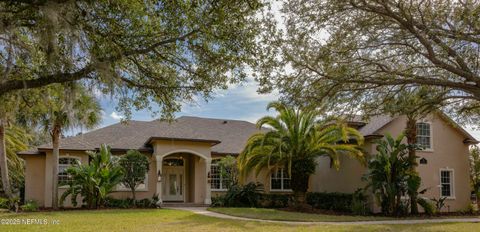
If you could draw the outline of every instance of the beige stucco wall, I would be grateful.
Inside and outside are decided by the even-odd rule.
[[[470,202],[469,168],[468,157],[468,145],[463,143],[465,136],[456,129],[447,121],[437,115],[431,115],[424,120],[431,123],[433,151],[417,151],[418,160],[423,157],[429,161],[426,165],[420,164],[417,169],[422,179],[422,185],[420,189],[428,188],[428,191],[423,196],[429,198],[439,198],[440,194],[439,184],[440,168],[454,169],[454,190],[455,198],[447,199],[445,210],[456,211],[462,210],[467,208]],[[311,191],[318,192],[341,192],[350,193],[354,192],[357,188],[364,187],[366,183],[362,182],[361,177],[365,174],[366,170],[359,162],[353,159],[342,157],[339,172],[329,167],[329,163],[328,159],[322,158],[318,159],[318,165],[315,173],[310,180]],[[395,137],[404,131],[406,121],[405,117],[399,117],[388,124],[379,130],[380,135],[388,133]],[[375,154],[375,146],[367,142],[363,149],[372,154]]]
[[[187,194],[186,200],[195,203],[204,203],[207,198],[210,199],[210,191],[206,191],[210,189],[209,182],[207,185],[207,162],[211,163],[211,143],[186,141],[162,140],[153,140],[154,154],[157,160],[157,168],[155,173],[157,173],[161,164],[158,160],[180,153],[187,153],[191,155],[187,162],[191,163],[187,166],[194,168],[189,170],[191,173],[186,172],[187,180],[186,178],[187,183],[185,183]],[[157,192],[161,192],[161,185],[160,182],[157,186]]]
[[[45,167],[45,183],[44,206],[47,207],[52,207],[52,174],[53,176],[52,168],[53,162],[52,151],[46,152]],[[88,163],[89,158],[87,153],[83,151],[60,151],[60,157],[74,157],[79,158],[82,165]],[[58,196],[60,200],[60,198],[66,189],[68,187],[58,187]],[[70,197],[67,197],[63,205],[63,206],[68,207],[72,207]],[[79,196],[76,201],[81,205],[81,198]]]
[[[25,200],[33,200],[37,202],[40,206],[44,206],[45,183],[45,179],[43,178],[45,174],[45,155],[26,155],[21,157],[25,160],[26,165],[25,170]]]
[[[446,208],[443,210],[457,211],[466,209],[470,203],[469,164],[468,156],[469,154],[468,145],[463,143],[465,136],[460,133],[458,129],[454,128],[452,124],[441,117],[437,115],[431,115],[423,120],[431,124],[432,141],[433,151],[417,151],[418,160],[422,158],[427,159],[427,164],[419,164],[417,169],[422,179],[422,184],[420,189],[428,189],[424,196],[428,198],[434,198],[438,199],[440,196],[440,169],[453,169],[454,187],[454,197],[446,200]],[[394,131],[398,133],[389,132],[395,135],[402,131],[406,120],[402,117],[389,124],[387,128],[382,129],[381,132]]]

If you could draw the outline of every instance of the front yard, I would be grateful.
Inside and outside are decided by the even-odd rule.
[[[166,209],[140,209],[136,210],[103,210],[89,211],[89,210],[48,212],[26,213],[12,214],[14,213],[0,213],[0,219],[2,223],[9,221],[32,219],[47,220],[48,225],[36,225],[32,224],[28,225],[23,224],[19,225],[8,225],[0,224],[0,231],[93,231],[97,232],[102,231],[414,231],[474,231],[478,230],[479,225],[475,223],[457,223],[435,224],[411,225],[330,225],[298,226],[281,224],[220,219],[206,216],[199,215],[186,211]],[[55,220],[60,224],[51,224]]]
[[[396,218],[397,217],[371,216],[345,215],[314,214],[312,213],[307,213],[291,212],[280,210],[275,209],[259,208],[209,208],[208,211],[216,212],[233,216],[267,220],[291,221],[310,222],[344,222],[367,221],[397,220],[403,220],[410,219],[415,220],[422,219],[422,217],[417,217],[413,216]],[[456,218],[456,217],[465,218],[474,218],[479,216],[440,216],[436,217],[431,217],[431,219]]]

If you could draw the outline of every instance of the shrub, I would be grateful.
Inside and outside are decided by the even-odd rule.
[[[213,197],[211,198],[212,202],[210,206],[213,207],[224,207],[225,205],[225,197],[224,195],[220,195],[220,196]]]
[[[21,210],[27,212],[31,212],[38,211],[38,205],[36,201],[32,200],[28,200],[24,205],[20,206]]]
[[[341,193],[331,192],[333,193],[321,192],[314,192],[308,193],[306,199],[308,204],[315,208],[319,209],[336,211],[343,212],[352,212],[352,207],[353,194]]]
[[[111,208],[131,208],[134,206],[134,202],[133,199],[129,198],[123,199],[117,199],[109,197],[105,200],[105,206]]]
[[[136,207],[147,208],[155,208],[156,206],[156,201],[153,200],[148,198],[146,198],[139,200],[135,201],[136,203]]]
[[[417,202],[424,210],[425,214],[430,215],[430,216],[435,214],[436,213],[436,209],[434,203],[431,201],[427,199],[423,198],[419,198],[418,197]]]
[[[368,206],[367,196],[364,194],[364,190],[362,189],[357,189],[352,196],[352,201],[351,210],[354,214],[359,215],[366,215],[370,213],[370,209]]]
[[[8,210],[12,211],[17,212],[19,207],[20,199],[19,197],[14,197],[10,198],[0,198],[0,208],[8,209]]]
[[[260,193],[263,189],[263,185],[258,183],[251,182],[245,185],[234,185],[230,187],[225,195],[225,199],[224,206],[229,207],[256,207],[259,199]]]
[[[152,199],[146,198],[139,200],[134,201],[132,198],[121,199],[117,199],[110,197],[109,196],[106,200],[106,207],[113,208],[131,208],[135,207],[144,208],[156,208],[156,202],[158,201],[158,197],[154,196]]]
[[[433,197],[432,201],[435,202],[436,211],[439,212],[444,208],[445,204],[446,197],[442,197],[438,199],[434,198]]]
[[[284,208],[288,206],[290,202],[292,202],[293,195],[291,194],[261,194],[259,198],[259,205],[260,207],[271,208]]]

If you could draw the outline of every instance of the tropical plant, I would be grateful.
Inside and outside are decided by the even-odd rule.
[[[417,201],[420,206],[424,209],[425,214],[429,215],[430,216],[436,214],[436,209],[434,204],[433,201],[425,198],[418,198]]]
[[[304,204],[310,175],[315,172],[316,164],[315,160],[317,157],[324,156],[330,157],[333,167],[339,169],[339,156],[345,154],[355,157],[362,161],[365,159],[360,147],[363,143],[363,136],[356,130],[344,124],[331,120],[318,121],[318,117],[322,116],[321,112],[313,110],[295,108],[280,102],[273,102],[268,105],[267,109],[274,108],[279,114],[275,117],[267,116],[262,118],[257,121],[257,127],[261,129],[264,125],[272,128],[270,130],[260,133],[254,135],[249,138],[246,146],[239,156],[238,161],[239,168],[242,179],[254,169],[257,176],[265,168],[270,172],[275,168],[282,167],[286,169],[291,178],[291,187],[294,193],[296,201],[299,205]]]
[[[149,163],[148,158],[137,150],[129,150],[125,155],[120,158],[119,163],[123,170],[124,176],[121,182],[123,185],[131,190],[132,196],[134,203],[136,200],[136,196],[135,191],[138,186],[144,181],[149,170]]]
[[[225,195],[223,201],[223,206],[230,207],[256,207],[260,198],[260,194],[263,190],[263,185],[259,183],[250,182],[249,184],[243,185],[238,184],[230,186]]]
[[[40,124],[44,131],[49,133],[52,139],[52,188],[52,206],[55,210],[58,206],[58,164],[60,149],[61,136],[63,131],[70,128],[93,128],[101,122],[101,107],[93,95],[82,86],[78,84],[71,84],[67,85],[53,85],[46,89],[43,98],[44,107],[40,108],[34,113],[37,119],[37,123]]]
[[[217,164],[218,164],[220,170],[220,174],[222,177],[223,182],[224,180],[224,187],[229,188],[234,185],[238,185],[238,172],[237,159],[231,155],[227,155],[227,156],[221,158]]]
[[[478,208],[480,209],[480,150],[477,146],[473,146],[470,150],[470,171],[471,185],[476,197],[476,200]]]
[[[63,204],[67,196],[71,196],[71,202],[75,207],[77,204],[77,198],[79,195],[83,197],[84,204],[89,208],[96,208],[104,205],[108,194],[112,192],[116,186],[116,185],[120,183],[123,177],[123,169],[118,164],[110,152],[110,148],[106,145],[102,145],[98,153],[92,152],[88,152],[90,159],[90,163],[87,165],[76,165],[67,169],[67,173],[71,175],[72,179],[67,190],[62,195],[60,201]]]
[[[371,188],[374,193],[381,204],[382,212],[385,214],[390,215],[394,214],[397,215],[404,213],[404,202],[401,200],[403,195],[420,184],[418,179],[415,174],[410,172],[409,151],[409,145],[401,142],[406,137],[402,134],[395,139],[390,135],[387,134],[384,139],[377,141],[377,154],[373,155],[368,164],[368,172],[364,177],[368,182],[367,188]]]
[[[25,204],[20,206],[21,210],[25,212],[31,212],[38,211],[38,203],[36,201],[32,200],[29,200],[25,202]]]
[[[28,143],[32,140],[32,136],[27,133],[26,130],[19,126],[11,124],[6,130],[5,136],[6,148],[6,152],[8,164],[9,176],[12,192],[18,191],[24,183],[24,161],[17,156],[17,152],[26,150],[29,148]]]

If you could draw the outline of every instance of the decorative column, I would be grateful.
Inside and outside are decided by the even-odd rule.
[[[164,178],[162,170],[163,160],[163,156],[161,155],[157,155],[156,158],[156,173],[157,177],[156,188],[156,193],[158,197],[158,202],[155,204],[160,205],[163,203],[162,198],[162,182],[165,181]]]
[[[206,177],[205,175],[206,184],[205,191],[206,189],[204,204],[209,205],[212,203],[211,200],[211,181],[210,177],[211,165],[211,158],[209,158],[205,159]]]

